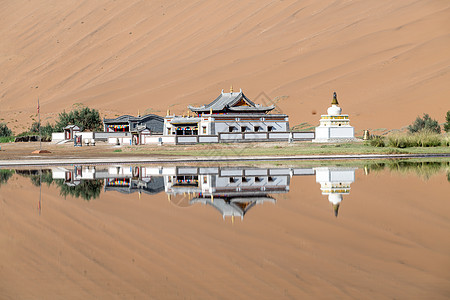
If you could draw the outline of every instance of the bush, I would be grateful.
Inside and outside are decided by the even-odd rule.
[[[375,136],[369,141],[371,142],[369,142],[371,146],[376,147],[385,147],[385,139],[383,137],[379,136]]]
[[[423,130],[419,132],[412,134],[393,134],[388,136],[387,141],[387,145],[391,147],[399,148],[416,147],[435,147],[439,146],[444,143],[444,139],[440,135],[427,130]]]
[[[80,107],[82,108],[77,108],[67,113],[64,111],[59,114],[59,119],[56,123],[53,129],[57,132],[61,132],[67,125],[75,125],[79,126],[82,130],[93,131],[101,131],[103,127],[103,123],[100,117],[98,110],[85,107]]]
[[[444,146],[450,146],[450,134],[448,134],[444,136],[441,141],[441,145]]]
[[[0,123],[0,137],[8,137],[12,135],[12,131],[9,129],[5,123]]]
[[[446,118],[446,123],[444,125],[444,129],[446,132],[450,132],[450,111],[447,111]]]
[[[427,130],[436,133],[440,133],[441,131],[440,125],[439,125],[438,121],[435,120],[431,118],[428,114],[423,114],[423,118],[417,117],[415,121],[412,125],[408,126],[408,129],[410,133],[414,133],[419,132],[423,130]]]
[[[15,139],[15,137],[11,136],[9,137],[0,137],[0,143],[6,143],[13,142]]]

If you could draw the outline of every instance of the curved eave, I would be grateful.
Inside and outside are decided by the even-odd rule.
[[[227,110],[234,112],[267,112],[272,111],[275,107],[273,104],[272,106],[266,107],[249,107],[245,106],[233,107],[228,107]]]

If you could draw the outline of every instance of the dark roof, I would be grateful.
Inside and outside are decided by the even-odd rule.
[[[123,115],[118,117],[114,119],[104,119],[103,122],[106,123],[121,123],[136,122],[140,123],[148,120],[151,119],[160,120],[158,121],[164,122],[164,118],[160,116],[152,114],[147,114],[147,115],[140,117],[136,117],[129,115]]]
[[[267,195],[260,195],[262,196],[250,197],[241,197],[219,198],[214,198],[214,201],[207,197],[203,198],[199,197],[191,199],[190,203],[201,203],[210,205],[217,209],[221,213],[223,217],[228,216],[240,216],[242,219],[249,209],[250,209],[257,204],[262,204],[268,202],[274,203],[277,201],[275,199]]]
[[[266,107],[256,104],[249,99],[243,94],[242,89],[240,92],[236,92],[224,93],[222,89],[221,94],[213,101],[209,104],[198,107],[188,106],[189,109],[194,112],[209,112],[212,108],[213,112],[222,111],[247,112],[247,111],[256,112],[267,112],[272,110],[276,107],[273,105]],[[245,101],[248,106],[234,106],[241,100]]]

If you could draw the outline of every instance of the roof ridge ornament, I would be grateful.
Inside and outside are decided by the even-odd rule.
[[[233,93],[233,85],[231,85],[230,89],[230,93]]]

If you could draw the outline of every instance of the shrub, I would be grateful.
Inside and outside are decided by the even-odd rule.
[[[387,145],[391,147],[399,148],[416,147],[436,147],[441,145],[443,139],[440,135],[427,130],[423,130],[419,132],[412,134],[393,134],[388,136],[387,141]]]
[[[379,136],[375,136],[369,141],[371,142],[369,142],[371,146],[376,147],[385,147],[385,139],[383,137]]]
[[[446,123],[444,123],[444,129],[446,132],[450,132],[450,109],[448,112],[447,110],[446,119]]]
[[[410,147],[412,146],[406,135],[398,134],[392,134],[387,137],[387,144],[389,147],[402,148]]]
[[[15,139],[15,137],[11,136],[7,137],[0,137],[0,143],[6,143],[13,142]]]
[[[441,145],[444,146],[450,146],[450,134],[446,134],[448,135],[443,136],[441,141]]]
[[[0,137],[8,137],[12,135],[12,131],[9,129],[5,123],[0,123]]]
[[[438,121],[435,120],[431,118],[428,114],[423,114],[423,118],[417,117],[413,124],[408,126],[408,129],[410,133],[414,133],[419,132],[423,130],[427,130],[431,131],[435,133],[440,133],[441,131],[440,125],[439,125]]]
[[[81,107],[73,110],[68,113],[64,111],[59,114],[59,118],[56,123],[53,130],[59,132],[63,131],[63,128],[71,124],[79,126],[82,130],[95,131],[101,131],[103,126],[102,120],[101,120],[99,112],[95,109],[91,109],[87,107]]]

